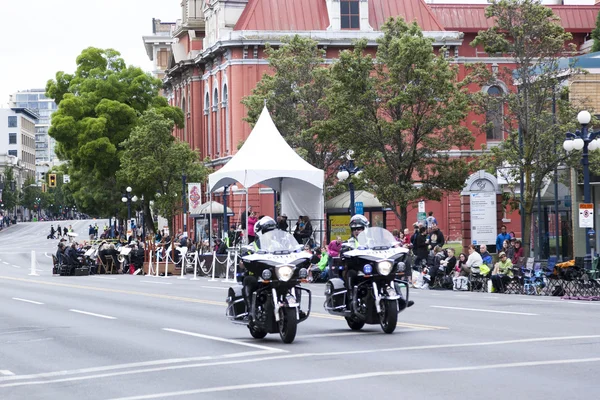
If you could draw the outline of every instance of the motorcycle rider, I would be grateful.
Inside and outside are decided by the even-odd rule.
[[[257,221],[254,227],[256,238],[252,244],[255,250],[260,249],[260,237],[270,231],[277,229],[277,224],[270,216],[266,216]],[[242,291],[248,312],[249,313],[251,309],[251,302],[252,294],[258,289],[258,280],[252,271],[247,271],[247,275],[244,277],[243,284],[243,289]]]
[[[357,215],[352,216],[350,220],[349,226],[351,230],[351,236],[342,246],[341,256],[346,251],[352,250],[358,248],[358,242],[357,238],[359,234],[369,227],[369,222],[366,217],[360,214],[355,214]],[[344,272],[344,283],[349,291],[350,290],[354,279],[358,274],[356,270],[348,268],[346,268]]]

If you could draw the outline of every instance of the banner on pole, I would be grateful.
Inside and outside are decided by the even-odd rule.
[[[201,214],[200,207],[202,204],[202,198],[201,183],[188,183],[188,191],[187,195],[188,205],[188,212],[190,215],[195,214]]]

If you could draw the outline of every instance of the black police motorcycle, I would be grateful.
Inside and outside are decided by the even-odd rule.
[[[343,280],[339,278],[332,278],[326,283],[324,308],[330,314],[345,317],[349,327],[353,330],[359,330],[366,324],[380,324],[385,333],[392,333],[396,328],[398,313],[414,304],[409,299],[409,283],[397,277],[405,272],[408,249],[401,247],[396,247],[398,244],[391,233],[385,229],[377,227],[367,228],[356,239],[357,247],[353,249],[343,250],[341,255],[342,265],[340,271],[347,282],[350,274],[351,287],[347,288]]]
[[[247,325],[252,336],[258,339],[262,339],[269,333],[279,333],[283,343],[292,343],[296,336],[297,324],[307,319],[310,313],[311,305],[311,294],[310,290],[300,287],[301,280],[307,278],[310,261],[310,254],[302,251],[296,240],[290,233],[280,230],[273,230],[260,235],[259,247],[241,259],[247,272],[257,278],[258,284],[251,297],[249,311],[244,300],[242,286],[230,287],[227,302],[226,316],[234,323]],[[302,310],[302,291],[306,294],[308,306],[307,310]]]

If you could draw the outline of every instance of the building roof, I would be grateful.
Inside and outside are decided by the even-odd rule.
[[[249,0],[233,30],[255,30],[278,31],[303,31],[326,30],[329,25],[329,19],[325,0]]]
[[[485,9],[489,6],[486,4],[430,4],[429,6],[437,18],[445,28],[447,30],[455,30],[463,32],[475,32],[487,29],[493,26],[493,19],[487,19],[485,16]],[[549,6],[561,20],[564,28],[567,32],[580,33],[590,33],[595,27],[596,18],[600,9],[600,5],[593,6]]]
[[[326,30],[330,24],[327,9],[326,0],[249,0],[243,12],[233,30],[282,31],[313,31]],[[369,5],[369,23],[373,29],[378,30],[391,17],[401,16],[409,22],[416,20],[423,31],[443,31],[444,28],[432,11],[427,6],[423,0],[370,0]]]
[[[423,31],[441,31],[445,30],[443,24],[441,24],[436,16],[423,0],[371,0],[369,3],[369,24],[376,30],[380,30],[381,26],[391,17],[395,17],[402,16],[408,23],[416,20]]]
[[[32,110],[28,108],[18,107],[12,107],[11,110],[12,110],[16,113],[20,113],[24,114],[36,122],[40,118],[39,114]]]

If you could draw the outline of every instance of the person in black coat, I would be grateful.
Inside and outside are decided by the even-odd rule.
[[[419,234],[416,235],[413,248],[413,253],[415,257],[415,261],[412,267],[418,270],[421,266],[423,260],[427,260],[428,254],[429,253],[428,248],[429,245],[427,237],[427,233],[426,228],[423,226],[419,228]]]

